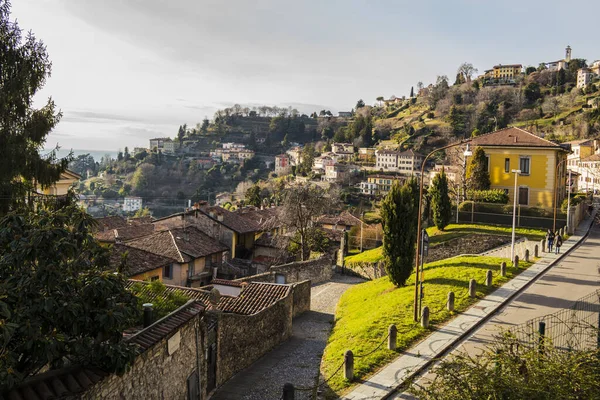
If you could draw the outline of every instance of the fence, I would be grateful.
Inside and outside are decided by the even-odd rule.
[[[521,345],[532,347],[539,346],[542,339],[552,344],[555,348],[563,350],[590,350],[600,346],[600,289],[576,301],[570,308],[561,310],[555,313],[532,319],[510,330]]]
[[[469,201],[460,204],[458,214],[458,222],[463,223],[498,224],[503,225],[512,226],[513,220],[513,204],[504,204],[484,203]],[[554,212],[552,208],[533,207],[520,205],[517,205],[516,216],[516,226],[521,227],[542,228],[544,229],[553,228],[554,222]],[[556,215],[556,230],[566,225],[566,214],[559,209]],[[452,221],[456,221],[456,210],[453,210],[454,215]]]

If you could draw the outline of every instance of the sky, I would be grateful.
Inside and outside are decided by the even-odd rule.
[[[597,29],[600,1],[583,0],[568,8],[569,3],[553,0],[526,0],[519,2],[496,2],[481,0],[301,0],[12,0],[12,16],[25,31],[30,30],[44,42],[53,64],[52,75],[35,99],[40,106],[51,96],[63,113],[63,119],[49,137],[46,148],[60,145],[63,149],[114,150],[148,145],[149,137],[175,136],[180,124],[194,125],[217,110],[235,104],[292,106],[306,113],[328,108],[334,112],[352,109],[359,98],[372,105],[378,96],[404,96],[420,81],[427,84],[435,81],[437,75],[448,75],[453,82],[459,64],[470,61],[481,72],[497,64],[521,63],[526,66],[563,58],[566,45],[573,47],[573,57],[600,60]]]

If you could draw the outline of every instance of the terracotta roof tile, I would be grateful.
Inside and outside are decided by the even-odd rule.
[[[472,146],[493,146],[516,147],[531,147],[554,148],[559,150],[563,149],[561,146],[555,143],[551,142],[523,129],[514,127],[509,127],[473,138],[470,142]]]
[[[110,265],[116,269],[121,263],[123,254],[127,253],[126,266],[127,266],[126,273],[128,276],[132,276],[166,266],[177,261],[171,258],[156,254],[140,249],[122,244],[114,244],[110,250]]]
[[[243,234],[244,233],[256,232],[260,231],[259,224],[256,222],[217,206],[203,206],[199,210],[214,220],[222,224],[233,231]],[[219,222],[217,217],[220,213],[223,217],[223,220]],[[214,213],[215,217],[210,217],[211,210]]]
[[[280,214],[282,207],[278,206],[279,207],[268,207],[263,209],[256,207],[246,207],[238,209],[234,213],[252,221],[257,224],[260,230],[264,231],[274,229],[279,227],[283,224],[280,219]]]
[[[190,226],[185,228],[180,228],[162,231],[126,242],[127,246],[138,248],[156,254],[171,258],[179,262],[189,262],[190,260],[221,252],[228,250],[227,247],[204,233],[194,226]]]
[[[318,223],[323,224],[334,225],[357,226],[361,224],[361,220],[353,215],[349,211],[344,211],[337,216],[333,215],[327,215],[323,216],[318,219]]]
[[[151,223],[149,224],[133,225],[125,227],[121,227],[114,230],[115,239],[122,241],[130,240],[136,238],[149,235],[153,233],[155,226]]]
[[[97,368],[80,366],[72,366],[56,370],[52,370],[32,377],[27,379],[8,392],[0,394],[0,399],[14,400],[29,400],[74,398],[85,391],[109,374]]]
[[[94,219],[98,222],[98,230],[101,231],[112,230],[116,228],[123,227],[127,226],[127,221],[123,217],[119,216],[110,216],[108,217],[98,218]]]
[[[127,339],[128,343],[136,344],[141,348],[141,352],[144,352],[169,335],[174,332],[187,322],[205,310],[204,305],[200,302],[192,300],[184,305],[148,327],[140,331]]]

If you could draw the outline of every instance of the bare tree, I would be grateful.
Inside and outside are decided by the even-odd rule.
[[[291,230],[297,232],[300,239],[301,254],[302,260],[306,260],[309,255],[308,239],[314,223],[318,217],[328,212],[337,205],[337,198],[329,195],[319,186],[308,184],[301,184],[286,188],[284,196],[283,206],[280,212],[281,221]]]
[[[459,66],[457,73],[462,75],[467,83],[471,82],[471,77],[478,72],[478,69],[476,68],[470,63],[465,62]]]

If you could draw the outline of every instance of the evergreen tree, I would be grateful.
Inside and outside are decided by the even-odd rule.
[[[359,99],[356,104],[356,109],[358,109],[366,106],[365,105],[365,104],[363,100],[361,99]]]
[[[451,204],[448,192],[448,179],[443,168],[442,171],[434,177],[429,193],[430,197],[432,214],[433,214],[433,221],[435,225],[439,230],[443,230],[450,222],[451,218]]]
[[[252,205],[256,207],[260,207],[262,199],[261,198],[261,194],[260,196],[261,191],[260,187],[256,184],[255,184],[248,188],[245,194],[246,203],[250,205]]]
[[[413,98],[414,96],[414,87],[411,86],[410,97]]]
[[[59,121],[61,114],[56,112],[54,103],[50,98],[40,110],[32,107],[34,96],[44,85],[51,71],[51,64],[44,45],[31,33],[24,37],[17,23],[10,21],[10,3],[6,0],[0,0],[0,168],[0,215],[6,214],[9,210],[24,206],[27,195],[35,191],[35,186],[44,188],[50,186],[60,179],[60,174],[67,168],[72,156],[58,160],[54,151],[44,156],[41,155],[47,136]]]
[[[128,147],[125,147],[124,152],[124,159],[125,161],[129,160],[130,156],[129,150]]]
[[[467,177],[467,185],[470,190],[489,190],[491,185],[488,169],[488,161],[483,148],[477,146],[469,163],[466,173]]]
[[[178,131],[177,138],[180,142],[184,140],[183,139],[185,136],[185,130],[183,126],[180,126]]]
[[[206,134],[208,131],[209,126],[210,122],[208,119],[209,118],[204,118],[202,122],[201,128],[200,129],[203,134]]]
[[[401,186],[396,182],[386,197],[382,202],[381,211],[383,230],[383,253],[386,271],[392,283],[397,286],[403,286],[413,270],[417,232],[419,197],[419,190],[414,177]]]

